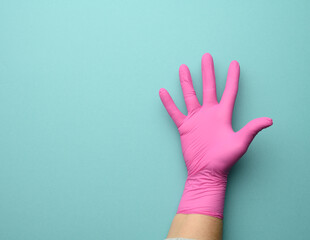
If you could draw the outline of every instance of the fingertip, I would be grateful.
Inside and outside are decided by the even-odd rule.
[[[270,118],[266,118],[266,123],[267,121],[268,126],[272,126],[273,124],[273,120]]]
[[[210,53],[206,53],[202,56],[202,60],[208,62],[213,62],[213,58],[211,54]]]
[[[159,93],[160,97],[161,96],[167,92],[167,90],[163,88],[160,88]]]
[[[187,67],[187,65],[185,64],[181,64],[179,68],[180,69],[188,68]]]
[[[273,125],[273,121],[272,119],[267,117],[263,117],[261,120],[261,130],[262,130],[269,127]]]
[[[179,68],[179,74],[185,73],[189,70],[188,69],[187,65],[183,64],[181,64]]]
[[[240,68],[239,62],[235,60],[234,60],[229,64],[232,66],[236,68]]]
[[[235,60],[233,60],[230,64],[228,71],[228,78],[233,78],[234,81],[233,82],[238,84],[240,73],[240,68],[239,63]]]

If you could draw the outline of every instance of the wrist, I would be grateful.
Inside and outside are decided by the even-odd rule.
[[[207,215],[223,219],[223,213],[226,187],[227,183],[227,175],[216,171],[210,170],[203,170],[193,175],[188,176],[185,185],[183,193],[178,209],[177,214],[200,214]]]

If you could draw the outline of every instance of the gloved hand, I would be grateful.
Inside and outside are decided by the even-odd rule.
[[[223,213],[227,176],[231,168],[242,156],[247,150],[251,142],[257,133],[263,129],[272,125],[272,119],[266,117],[254,119],[240,130],[236,132],[232,129],[231,121],[235,101],[238,89],[238,85],[240,69],[237,61],[232,61],[229,67],[226,85],[221,101],[218,104],[216,93],[216,87],[213,60],[211,55],[207,53],[202,56],[203,102],[202,107],[198,101],[194,90],[190,73],[187,65],[181,65],[179,71],[180,80],[183,93],[188,112],[187,116],[180,112],[174,103],[168,92],[162,88],[159,92],[160,97],[166,109],[178,128],[181,140],[182,150],[188,174],[184,190],[177,213],[188,214],[202,214],[216,217],[222,219]]]

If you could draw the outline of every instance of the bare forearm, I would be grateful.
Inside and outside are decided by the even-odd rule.
[[[221,240],[222,238],[223,221],[221,219],[213,217],[207,215],[195,214],[176,214],[172,222],[167,238],[184,238],[202,240]]]

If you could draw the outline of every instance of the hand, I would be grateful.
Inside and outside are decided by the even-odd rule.
[[[185,65],[181,65],[179,71],[181,85],[188,112],[187,116],[180,112],[174,103],[168,92],[164,89],[160,89],[159,93],[162,101],[166,109],[178,128],[180,135],[183,155],[188,172],[188,177],[185,185],[185,189],[179,206],[178,213],[196,213],[214,216],[219,218],[223,218],[223,211],[227,177],[230,169],[242,156],[247,150],[250,144],[257,133],[263,129],[272,125],[272,119],[266,117],[254,119],[236,133],[232,128],[231,121],[235,100],[237,95],[240,69],[237,61],[232,61],[229,68],[226,85],[221,101],[218,104],[216,93],[216,87],[213,60],[211,55],[207,53],[202,56],[203,104],[202,107],[197,99],[188,67]]]

